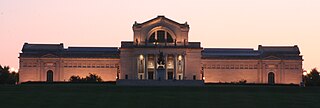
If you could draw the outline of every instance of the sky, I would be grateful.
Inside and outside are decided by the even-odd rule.
[[[19,61],[18,57],[24,43],[51,43],[49,44],[64,43],[64,47],[73,46],[79,46],[116,47],[120,47],[120,41],[132,41],[133,37],[132,25],[134,21],[143,22],[152,19],[159,15],[163,15],[170,19],[174,20],[181,23],[187,22],[190,26],[189,37],[189,41],[200,41],[203,48],[252,48],[257,49],[258,45],[272,46],[277,45],[291,46],[298,45],[303,56],[303,69],[308,70],[316,67],[319,68],[320,64],[320,0],[156,0],[158,1],[150,0],[0,0],[0,65],[7,65],[16,69],[19,69]]]

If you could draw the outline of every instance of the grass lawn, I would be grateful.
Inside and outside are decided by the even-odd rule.
[[[93,108],[97,107],[112,108],[169,108],[167,107],[176,108],[217,108],[221,107],[232,108],[294,108],[292,107],[301,108],[320,108],[320,87],[304,87],[306,88],[289,86],[245,86],[223,85],[211,85],[203,87],[121,87],[113,85],[103,84],[56,84],[52,85],[44,84],[27,84],[25,85],[12,86],[10,85],[0,85],[0,108],[78,108]]]

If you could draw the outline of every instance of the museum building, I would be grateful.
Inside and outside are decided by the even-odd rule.
[[[133,41],[121,41],[121,47],[71,47],[65,48],[63,44],[35,44],[25,43],[19,56],[20,68],[19,67],[20,82],[35,81],[52,82],[69,81],[71,76],[77,76],[84,77],[91,73],[99,75],[105,81],[130,80],[201,80],[207,83],[227,83],[243,81],[247,83],[276,84],[300,84],[302,75],[302,64],[303,60],[297,45],[291,46],[265,46],[259,45],[257,50],[249,48],[202,48],[200,42],[190,42],[188,38],[189,26],[187,23],[179,23],[167,18],[163,16],[159,16],[143,23],[134,22],[133,27]]]

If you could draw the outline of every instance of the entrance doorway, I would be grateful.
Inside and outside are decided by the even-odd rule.
[[[47,73],[47,82],[53,82],[53,71],[52,70],[48,70]]]
[[[275,84],[275,74],[273,72],[269,72],[268,75],[268,84]]]
[[[155,72],[148,72],[148,78],[149,80],[153,80],[154,79],[153,76],[154,78],[153,73]]]
[[[173,78],[173,72],[168,72],[167,74],[167,78],[168,80],[172,80]]]

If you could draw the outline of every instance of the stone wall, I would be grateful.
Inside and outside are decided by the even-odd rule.
[[[21,82],[32,81],[46,81],[47,79],[47,71],[51,70],[52,72],[53,70],[53,80],[56,81],[69,81],[70,77],[74,75],[77,76],[84,77],[89,75],[89,73],[96,74],[101,77],[104,81],[115,81],[117,76],[117,72],[119,67],[119,59],[97,58],[43,58],[20,58],[20,66],[19,71],[20,77],[19,81]]]
[[[274,76],[274,82],[277,84],[298,84],[301,82],[302,68],[302,61],[300,60],[226,60],[206,59],[202,59],[202,62],[204,70],[205,82],[208,83],[227,83],[243,81],[245,80],[248,83],[268,83],[268,74],[273,72]]]

